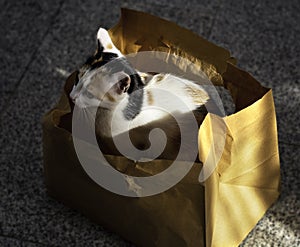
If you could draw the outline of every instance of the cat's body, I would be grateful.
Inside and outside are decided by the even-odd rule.
[[[98,107],[96,122],[96,132],[100,145],[109,152],[114,153],[113,148],[112,137],[119,136],[129,131],[135,136],[132,141],[138,148],[143,149],[149,146],[147,135],[153,127],[163,129],[171,145],[167,146],[165,154],[172,152],[177,144],[177,149],[180,142],[180,131],[177,125],[184,124],[185,115],[195,110],[205,104],[209,98],[207,94],[202,87],[191,81],[169,74],[153,74],[138,72],[131,66],[121,52],[115,47],[110,38],[108,32],[104,29],[100,28],[97,35],[98,41],[98,49],[94,56],[88,59],[87,63],[81,69],[77,84],[74,87],[70,95],[74,102],[82,108],[91,106]]]
[[[149,123],[166,117],[172,113],[178,115],[193,111],[199,106],[200,106],[206,102],[201,100],[205,97],[196,97],[196,94],[201,95],[202,91],[192,85],[191,82],[169,74],[159,74],[152,77],[148,84],[139,92],[133,92],[131,97],[138,98],[135,102],[130,100],[130,96],[125,96],[119,104],[112,110],[102,107],[99,108],[102,118],[98,120],[101,122],[102,135],[109,136],[116,136],[130,129],[145,125]],[[194,90],[190,97],[186,97],[186,91]],[[110,123],[113,118],[113,124]],[[112,98],[110,100],[115,101]]]

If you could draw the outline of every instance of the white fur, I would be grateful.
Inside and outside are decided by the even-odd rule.
[[[123,111],[127,105],[128,101],[128,95],[119,103],[114,110],[112,121],[112,127],[111,132],[112,136],[117,135],[129,130],[163,118],[170,114],[173,115],[181,114],[195,110],[199,105],[195,104],[192,98],[188,93],[185,88],[187,86],[203,91],[203,105],[208,100],[208,96],[202,87],[190,81],[173,75],[167,74],[161,82],[157,83],[157,79],[155,75],[146,87],[144,89],[144,97],[142,111],[134,119],[129,121],[124,118]],[[153,104],[149,106],[149,92],[151,95]]]

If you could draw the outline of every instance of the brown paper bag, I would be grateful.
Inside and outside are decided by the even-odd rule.
[[[114,42],[123,53],[130,53],[139,51],[154,50],[172,52],[198,63],[214,84],[225,87],[232,95],[237,112],[222,119],[226,124],[227,131],[224,150],[216,168],[208,179],[203,184],[197,180],[203,165],[196,162],[182,181],[163,193],[148,197],[132,198],[117,195],[104,189],[98,185],[85,173],[76,156],[71,135],[71,106],[67,96],[73,84],[74,73],[68,79],[59,103],[43,117],[43,129],[44,169],[47,189],[50,195],[69,206],[82,212],[96,222],[121,235],[126,239],[140,246],[236,246],[242,241],[278,196],[280,179],[278,145],[274,104],[271,90],[263,87],[252,77],[232,64],[236,61],[231,58],[229,52],[203,39],[195,34],[172,23],[144,13],[123,9],[121,20],[110,32]],[[156,160],[137,165],[123,157],[110,155],[104,157],[119,171],[126,171],[133,176],[145,176],[157,173],[170,165],[172,160]],[[211,128],[211,121],[218,121],[221,117],[209,113],[201,125],[199,133],[199,156],[203,164],[208,159],[214,133]]]

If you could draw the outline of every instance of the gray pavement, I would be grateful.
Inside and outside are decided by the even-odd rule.
[[[133,246],[120,237],[95,224],[76,211],[70,209],[50,198],[46,193],[43,177],[41,138],[41,119],[44,113],[52,107],[58,99],[66,76],[76,68],[94,49],[95,33],[100,25],[109,28],[118,21],[121,6],[145,11],[173,21],[203,36],[207,39],[230,50],[239,62],[239,66],[252,74],[264,85],[273,88],[278,123],[280,156],[282,173],[282,193],[279,200],[271,208],[244,241],[241,246],[300,246],[300,184],[299,177],[300,143],[299,112],[300,100],[300,44],[300,5],[298,0],[236,1],[232,0],[174,1],[170,3],[154,0],[145,2],[128,0],[122,2],[117,0],[107,1],[54,0],[48,1],[33,0],[25,1],[9,1],[1,0],[0,5],[0,48],[1,52],[0,67],[1,76],[0,91],[0,246]]]

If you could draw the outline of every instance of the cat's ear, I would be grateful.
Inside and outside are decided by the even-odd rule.
[[[116,54],[120,57],[124,55],[120,52],[120,50],[116,48],[111,39],[107,30],[103,28],[99,28],[97,35],[98,51],[103,52],[115,53]]]

